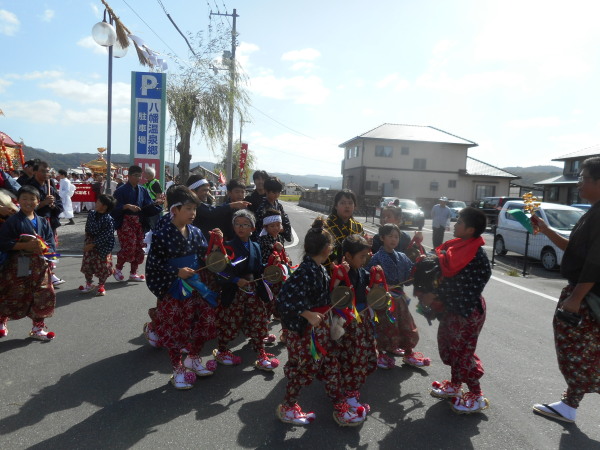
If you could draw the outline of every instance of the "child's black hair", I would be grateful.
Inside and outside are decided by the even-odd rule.
[[[101,203],[107,207],[107,209],[106,213],[110,213],[115,207],[117,203],[117,200],[111,195],[105,194],[101,194],[98,198],[98,199]]]
[[[393,215],[396,220],[401,221],[402,219],[402,210],[400,207],[392,206],[386,206],[382,209],[381,214],[382,217],[385,213],[389,213]]]
[[[128,172],[128,176],[138,173],[142,173],[143,171],[141,167],[136,165],[133,165],[129,167]]]
[[[337,215],[337,203],[343,198],[347,198],[353,201],[355,208],[357,205],[357,198],[354,192],[348,189],[343,189],[339,191],[338,191],[335,196],[332,208],[332,213]]]
[[[68,174],[66,170],[64,169],[60,169],[59,171],[58,169],[58,174],[62,175],[66,177],[68,176]]]
[[[181,203],[181,206],[187,203],[193,203],[197,206],[201,203],[199,199],[195,193],[186,186],[178,185],[174,186],[167,191],[167,203],[169,208],[178,203]]]
[[[462,220],[466,228],[474,228],[474,232],[473,237],[478,237],[485,231],[487,224],[486,216],[480,209],[471,207],[466,207],[461,210],[458,215],[460,221]]]
[[[365,238],[358,234],[354,234],[345,238],[342,244],[342,252],[344,255],[348,253],[353,256],[370,247]]]
[[[237,188],[241,188],[241,189],[245,190],[245,185],[242,183],[237,179],[232,179],[227,183],[226,187],[228,192],[230,192]]]
[[[401,236],[399,227],[395,224],[385,224],[379,228],[379,237],[382,239],[386,236],[391,234],[395,230],[398,234],[398,236]]]
[[[20,188],[17,193],[17,200],[24,194],[31,194],[35,196],[38,200],[39,201],[41,197],[40,192],[38,189],[33,186],[29,185],[25,185]]]
[[[264,190],[267,192],[273,192],[278,193],[282,192],[283,188],[283,184],[282,183],[279,179],[275,177],[272,177],[267,179],[264,183]]]
[[[307,233],[304,240],[304,251],[306,255],[313,257],[321,254],[325,247],[333,243],[333,237],[324,227],[326,219],[320,216],[316,218]]]
[[[258,170],[254,172],[253,177],[253,181],[256,181],[256,179],[260,178],[264,180],[267,180],[269,177],[268,173],[266,171],[262,170]]]

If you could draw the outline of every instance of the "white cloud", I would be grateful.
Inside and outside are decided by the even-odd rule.
[[[98,45],[91,36],[87,36],[77,41],[77,45],[82,47],[85,48],[92,49],[94,53],[107,55],[107,48],[102,46]]]
[[[312,48],[308,48],[300,50],[295,50],[284,53],[281,58],[284,61],[312,61],[320,57],[321,53],[317,50]]]
[[[283,100],[291,100],[299,104],[310,104],[315,105],[324,103],[330,92],[323,84],[323,80],[316,76],[299,76],[288,78],[278,78],[272,75],[265,75],[251,78],[249,86],[250,90],[265,97]]]
[[[237,47],[236,52],[236,59],[241,66],[246,71],[248,71],[250,66],[249,58],[252,53],[259,51],[259,47],[254,44],[245,42],[241,42],[239,46]]]
[[[522,129],[532,128],[553,127],[560,126],[563,122],[557,117],[533,117],[535,118],[521,119],[517,119],[509,121],[506,124],[508,127]]]
[[[101,14],[100,10],[96,4],[92,3],[89,4],[95,17],[99,19],[101,18]]]
[[[63,72],[59,71],[35,71],[22,74],[11,73],[6,75],[7,78],[25,80],[31,80],[45,78],[57,78],[63,76]]]
[[[404,90],[410,87],[410,83],[408,80],[404,79],[397,73],[393,73],[383,78],[383,79],[376,83],[376,88],[391,88],[397,92]]]
[[[0,79],[0,93],[5,92],[6,88],[12,84],[13,84],[11,81]]]
[[[29,102],[25,101],[11,102],[2,105],[6,115],[12,118],[18,117],[34,123],[57,123],[59,118],[61,117],[61,105],[57,102],[49,100],[39,100]]]
[[[53,19],[55,15],[55,11],[50,9],[46,9],[43,14],[44,15],[40,16],[40,19],[45,22],[49,22]]]
[[[299,71],[308,72],[312,71],[316,66],[313,62],[305,61],[297,61],[299,62],[295,62],[291,67],[291,70],[295,71]]]
[[[15,14],[11,12],[6,10],[0,9],[0,34],[4,34],[8,36],[13,36],[18,30],[20,26],[20,22]]]
[[[107,100],[107,83],[86,83],[76,80],[63,80],[40,84],[42,88],[52,90],[55,95],[84,104],[96,103],[97,104],[106,104]],[[113,85],[113,104],[115,108],[130,104],[131,94],[131,88],[130,84],[116,81]]]
[[[486,71],[488,72],[470,73],[454,78],[443,72],[428,72],[417,78],[415,85],[418,87],[448,91],[456,93],[471,93],[478,90],[488,90],[494,88],[524,88],[524,79],[523,75],[515,72],[505,71]]]
[[[107,118],[107,109],[90,108],[85,110],[75,111],[77,110],[65,110],[63,120],[67,123],[92,124],[106,124]],[[112,123],[129,123],[130,119],[130,108],[113,108],[112,115]]]

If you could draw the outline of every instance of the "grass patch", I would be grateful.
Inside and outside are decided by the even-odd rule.
[[[520,276],[520,272],[518,269],[514,268],[508,270],[506,274],[509,276],[515,277],[519,277]]]
[[[282,195],[278,198],[283,201],[294,202],[299,202],[300,196],[301,195]]]

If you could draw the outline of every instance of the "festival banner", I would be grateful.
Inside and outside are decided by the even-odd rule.
[[[75,191],[71,199],[72,202],[96,202],[96,194],[92,187],[92,183],[74,183]]]
[[[244,169],[247,157],[248,148],[248,144],[244,143],[241,144],[239,163],[239,172],[240,178],[242,178],[245,183]]]

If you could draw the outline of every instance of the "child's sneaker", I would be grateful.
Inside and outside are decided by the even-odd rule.
[[[278,367],[280,363],[278,359],[273,357],[275,355],[267,353],[264,350],[259,353],[258,359],[255,361],[254,365],[257,369],[267,371],[271,371]]]
[[[188,355],[185,360],[183,364],[185,368],[193,372],[199,376],[210,376],[215,372],[217,367],[217,363],[213,360],[207,361],[206,366],[202,364],[202,359],[199,357],[192,357]]]
[[[217,350],[219,349],[213,349],[213,355],[216,361],[221,364],[230,366],[233,365],[238,365],[242,363],[242,358],[238,356],[233,354],[230,350],[222,351]]]
[[[50,341],[54,339],[55,337],[55,333],[53,332],[49,332],[45,331],[44,327],[42,327],[34,326],[29,334],[31,338],[42,341]]]
[[[462,396],[462,383],[452,384],[450,380],[445,380],[441,382],[435,381],[432,383],[432,387],[430,391],[430,395],[434,397],[443,399],[448,398],[458,397]]]
[[[99,285],[98,288],[96,295],[97,296],[104,296],[106,295],[106,291],[104,287],[104,285]]]
[[[0,338],[5,337],[8,335],[7,323],[8,319],[3,319],[5,320],[0,321]]]
[[[391,369],[395,367],[395,360],[392,358],[388,356],[383,353],[380,353],[377,360],[377,367],[383,369]]]
[[[274,334],[269,334],[264,338],[263,339],[263,343],[266,344],[272,344],[276,342],[277,338]]]
[[[366,417],[363,410],[362,412],[354,412],[349,404],[345,402],[341,402],[334,405],[333,417],[336,423],[341,426],[357,426],[363,423]]]
[[[85,294],[90,292],[96,289],[96,286],[92,283],[87,283],[84,285],[80,285],[79,288],[80,293]]]
[[[184,390],[191,389],[196,380],[196,373],[186,371],[185,367],[181,366],[173,372],[171,379],[171,383],[176,389],[180,390]]]
[[[298,404],[296,404],[293,406],[288,406],[281,404],[276,408],[276,415],[282,422],[287,423],[298,425],[307,425],[311,423],[316,417],[313,412],[307,413],[303,412]]]
[[[149,322],[144,324],[143,329],[143,333],[146,339],[151,346],[156,348],[160,347],[159,342],[158,344],[159,339],[158,335],[152,330],[151,326],[151,322]]]
[[[482,394],[478,395],[469,392],[461,397],[455,397],[451,406],[453,411],[459,414],[470,414],[480,412],[488,408],[489,406],[489,402]]]
[[[130,273],[129,281],[138,282],[145,282],[145,276],[143,275],[139,275],[136,273],[132,273],[131,275]]]
[[[423,354],[419,352],[413,352],[403,357],[403,361],[405,364],[420,368],[426,366],[430,366],[431,362],[431,358],[425,358]]]
[[[359,410],[361,412],[360,416],[362,417],[370,412],[370,405],[366,403],[359,403],[360,394],[358,390],[354,391],[346,391],[346,401],[350,406],[353,412],[358,414]]]
[[[113,275],[116,281],[117,281],[121,282],[125,280],[125,278],[121,270],[117,269],[115,269]]]
[[[404,356],[406,352],[405,351],[405,350],[401,348],[397,348],[390,352],[396,356]]]

